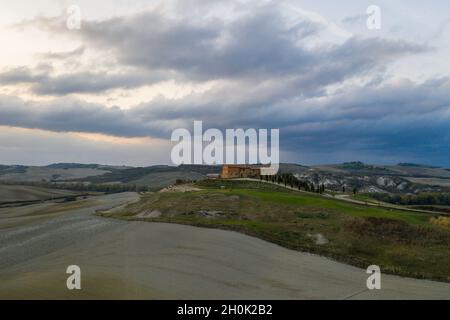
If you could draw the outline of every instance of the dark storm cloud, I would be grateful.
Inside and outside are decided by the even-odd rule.
[[[281,149],[299,154],[339,154],[344,152],[351,157],[358,155],[358,149],[361,155],[395,155],[401,159],[415,159],[430,163],[446,163],[450,153],[450,82],[448,78],[417,84],[410,82],[373,87],[355,87],[347,92],[325,99],[313,99],[309,101],[275,101],[269,106],[241,109],[226,99],[219,101],[199,94],[179,101],[159,99],[128,110],[109,108],[96,104],[90,104],[77,100],[59,99],[50,103],[37,103],[31,104],[15,98],[0,97],[0,125],[5,125],[65,132],[67,131],[101,133],[118,136],[135,137],[151,136],[169,139],[172,130],[179,127],[191,129],[193,120],[203,120],[205,128],[214,127],[222,129],[239,127],[270,128],[281,128]],[[247,104],[252,106],[252,101],[248,100]],[[329,161],[317,159],[320,163]],[[218,114],[217,110],[224,110]]]
[[[416,145],[425,145],[424,140],[431,145],[448,145],[449,135],[448,125],[450,118],[450,79],[441,79],[418,84],[407,82],[376,87],[355,87],[347,92],[325,99],[275,101],[270,105],[239,110],[240,102],[231,102],[225,99],[221,101],[202,95],[195,95],[187,99],[177,100],[160,99],[126,110],[115,108],[107,108],[97,104],[87,104],[77,100],[59,99],[51,103],[27,103],[18,99],[4,97],[0,98],[0,124],[57,131],[70,131],[93,132],[129,137],[144,136],[156,136],[168,139],[171,131],[179,126],[191,128],[193,120],[203,120],[206,127],[216,127],[221,129],[237,127],[280,128],[283,135],[284,147],[295,148],[306,147],[305,142],[312,143],[309,149],[337,148],[361,141],[371,141],[373,147],[394,145],[397,136],[410,137],[407,144]],[[259,104],[258,99],[245,101],[247,105]],[[230,110],[221,112],[217,114],[217,110]],[[323,140],[328,143],[317,143]],[[261,115],[254,111],[260,110]]]
[[[53,76],[51,71],[17,69],[0,73],[0,84],[29,83],[34,94],[59,95],[71,93],[93,93],[115,88],[131,88],[165,79],[202,83],[211,80],[219,80],[206,92],[189,94],[181,99],[156,98],[127,110],[106,107],[77,100],[60,99],[47,103],[31,103],[6,97],[0,98],[0,124],[57,131],[81,131],[131,137],[152,136],[169,139],[172,130],[179,127],[191,128],[193,120],[203,120],[205,127],[228,128],[280,128],[282,149],[289,152],[329,155],[345,152],[349,155],[395,154],[408,160],[413,153],[429,158],[430,162],[448,163],[450,146],[450,82],[448,78],[433,79],[420,83],[409,81],[394,81],[383,73],[390,64],[404,57],[427,52],[431,49],[423,45],[391,39],[353,37],[338,43],[307,44],[310,39],[320,39],[324,26],[302,18],[294,23],[287,23],[278,10],[276,4],[241,13],[231,20],[208,16],[197,19],[186,14],[178,17],[170,17],[156,11],[98,21],[84,21],[82,29],[69,35],[80,38],[85,46],[114,53],[118,66],[140,71],[112,75],[86,72]],[[46,30],[68,32],[53,20],[39,19],[38,24]],[[318,163],[333,161],[329,159],[317,159]],[[334,85],[340,89],[329,90]]]
[[[274,77],[312,73],[320,73],[326,85],[325,77],[336,81],[361,72],[366,72],[377,66],[382,66],[401,55],[424,52],[429,49],[423,46],[405,42],[376,39],[363,39],[353,38],[340,45],[330,45],[307,48],[304,41],[318,36],[323,26],[305,19],[299,20],[294,24],[287,24],[274,6],[268,6],[246,13],[231,22],[225,22],[216,18],[194,21],[164,17],[154,12],[147,12],[130,17],[116,18],[99,22],[86,22],[81,32],[83,39],[92,45],[105,49],[114,49],[120,62],[153,70],[169,70],[178,72],[189,78],[202,80],[247,78],[256,81],[270,77]],[[323,84],[319,81],[314,86]]]
[[[427,52],[429,48],[417,44],[394,40],[351,38],[340,44],[305,45],[309,39],[319,38],[324,26],[304,18],[288,23],[284,19],[279,7],[273,4],[246,11],[231,21],[214,17],[199,18],[188,16],[174,18],[156,11],[150,11],[130,16],[117,17],[101,21],[84,21],[82,29],[74,33],[64,29],[60,18],[51,19],[40,18],[34,23],[42,29],[56,31],[80,38],[85,46],[114,53],[119,66],[137,68],[143,76],[139,77],[133,71],[129,74],[111,75],[86,73],[76,74],[63,74],[57,77],[35,78],[29,76],[29,82],[36,82],[32,89],[35,94],[95,93],[118,87],[131,88],[160,80],[173,79],[196,82],[218,79],[237,82],[250,88],[271,81],[276,88],[275,82],[285,83],[285,95],[323,95],[326,86],[360,75],[380,71],[393,61],[403,56]],[[0,74],[0,81],[13,80],[11,73]],[[81,47],[73,52],[56,54],[58,59],[61,54],[80,54]],[[25,25],[32,24],[29,20]]]
[[[20,67],[0,73],[0,84],[9,85],[24,83],[31,85],[31,90],[34,94],[43,95],[64,95],[74,93],[100,93],[112,89],[121,88],[126,89],[139,87],[144,85],[148,85],[165,79],[163,75],[156,73],[149,74],[136,72],[118,73],[113,74],[109,73],[105,73],[81,72],[69,74],[65,74],[53,76],[51,73],[52,69],[43,70],[36,68],[38,70],[32,70],[26,67]]]
[[[37,73],[39,74],[33,74],[29,68],[25,67],[17,67],[10,70],[4,72],[0,74],[0,84],[6,85],[10,85],[20,83],[28,83],[32,82],[32,83],[41,81],[42,79],[46,78],[46,74]]]
[[[152,132],[147,125],[143,123],[137,118],[133,118],[126,112],[117,107],[109,108],[96,104],[91,104],[73,99],[57,99],[49,103],[44,102],[38,103],[26,102],[20,99],[6,96],[0,96],[0,124],[4,125],[31,128],[35,128],[59,132],[78,132],[101,133],[118,136],[144,136],[151,135]]]

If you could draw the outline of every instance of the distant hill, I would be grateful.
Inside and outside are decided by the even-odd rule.
[[[90,166],[71,164],[70,166],[59,164],[58,165],[44,166],[2,166],[0,169],[0,181],[11,182],[41,182],[60,181],[80,179],[86,178],[91,176],[102,175],[109,172],[114,169],[111,169],[96,165],[90,165]]]
[[[441,167],[435,166],[425,165],[421,164],[409,163],[398,163],[397,166],[407,167],[411,167],[428,168],[439,168]]]
[[[371,169],[374,167],[364,164],[365,163],[358,161],[354,161],[356,162],[344,162],[341,166],[342,168],[347,169],[356,170],[367,169]]]
[[[13,185],[0,185],[0,204],[18,201],[31,201],[44,200],[48,199],[61,197],[72,196],[79,194],[78,193],[65,190],[60,190],[29,186]]]
[[[45,167],[48,167],[46,168],[61,169],[65,169],[84,168],[88,168],[95,169],[99,167],[99,165],[97,164],[88,164],[70,163],[54,163],[56,164],[51,164]]]
[[[355,161],[338,164],[334,164],[310,166],[288,163],[280,163],[279,174],[291,173],[300,179],[308,181],[316,185],[323,184],[329,189],[340,190],[344,187],[351,188],[356,188],[361,192],[417,193],[426,191],[439,192],[450,190],[450,173],[449,169],[409,163],[401,163],[397,165],[373,165]],[[207,174],[221,172],[222,166],[194,165],[183,165],[177,166],[159,165],[144,167],[115,166],[96,164],[56,163],[46,166],[14,166],[0,165],[0,182],[15,183],[43,183],[47,185],[53,183],[72,185],[76,184],[99,185],[123,185],[145,187],[152,190],[173,184],[178,180],[200,180],[205,179]]]
[[[14,173],[25,173],[27,169],[27,167],[25,166],[14,165],[12,166],[0,165],[0,175]]]

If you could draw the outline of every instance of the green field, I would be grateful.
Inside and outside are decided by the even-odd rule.
[[[314,253],[365,268],[372,264],[379,265],[383,272],[414,277],[450,281],[450,229],[430,223],[432,215],[398,210],[364,206],[324,197],[319,195],[296,192],[278,186],[258,182],[226,181],[217,181],[204,181],[197,184],[203,190],[190,192],[151,193],[144,195],[141,201],[130,205],[121,211],[101,214],[124,219],[180,223],[206,227],[239,231],[292,249]],[[147,214],[157,212],[157,216]]]

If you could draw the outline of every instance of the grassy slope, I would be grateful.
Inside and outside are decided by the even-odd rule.
[[[372,264],[380,265],[384,272],[416,277],[450,281],[450,230],[429,223],[430,215],[364,206],[326,198],[317,195],[294,192],[272,185],[262,184],[257,182],[215,181],[199,184],[206,189],[201,191],[184,193],[156,193],[145,196],[142,201],[128,206],[123,212],[113,213],[114,216],[132,220],[136,219],[135,215],[146,211],[157,210],[163,212],[160,218],[147,218],[144,220],[181,223],[233,230],[256,236],[292,249],[320,254],[364,268]],[[325,244],[316,244],[315,236],[320,233],[330,241]]]

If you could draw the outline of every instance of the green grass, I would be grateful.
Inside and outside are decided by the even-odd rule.
[[[381,202],[371,197],[370,195],[366,194],[355,194],[357,195],[352,195],[352,197],[353,199],[369,203],[378,204]]]
[[[339,212],[358,217],[376,217],[392,219],[396,219],[415,224],[423,224],[427,223],[429,219],[429,215],[420,213],[413,213],[391,209],[376,208],[339,201],[312,194],[298,193],[269,192],[265,191],[246,190],[233,190],[232,193],[237,195],[250,196],[255,197],[261,200],[276,203],[300,206],[306,206],[318,208],[329,209]]]
[[[414,277],[450,281],[450,230],[429,223],[431,215],[427,214],[359,205],[317,195],[292,191],[278,186],[256,182],[230,181],[207,181],[197,184],[205,189],[200,191],[181,193],[175,192],[147,194],[139,202],[129,205],[125,210],[106,215],[129,220],[142,220],[188,224],[203,227],[232,230],[255,236],[291,249],[320,254],[344,262],[365,268],[373,263],[379,265],[384,272]],[[163,214],[157,218],[137,218],[136,214],[158,210]],[[320,233],[329,241],[325,244],[317,244],[314,237]]]

